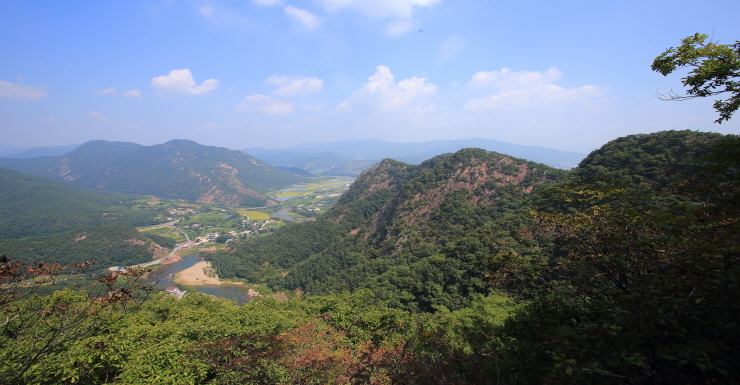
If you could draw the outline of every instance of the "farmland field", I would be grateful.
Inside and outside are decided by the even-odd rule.
[[[236,211],[241,215],[245,215],[248,216],[250,220],[254,221],[255,220],[266,220],[270,219],[270,215],[269,214],[257,211],[248,211],[238,210],[240,211]]]

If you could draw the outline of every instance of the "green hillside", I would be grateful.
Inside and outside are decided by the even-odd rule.
[[[319,220],[282,229],[267,239],[255,239],[233,244],[231,254],[214,254],[211,258],[218,261],[220,275],[243,277],[256,282],[266,282],[275,289],[301,290],[318,295],[370,287],[379,298],[403,308],[429,310],[440,308],[456,309],[463,306],[476,294],[486,294],[490,289],[484,273],[476,264],[481,258],[498,249],[492,242],[499,241],[509,232],[516,232],[529,218],[523,215],[532,204],[531,195],[566,175],[563,170],[478,149],[464,149],[456,153],[438,156],[415,167],[387,159],[363,173],[336,205]]]
[[[305,181],[305,178],[262,162],[244,153],[214,146],[204,146],[188,140],[173,140],[164,144],[139,148],[105,165],[95,176],[81,179],[76,183],[110,191],[134,194],[144,194],[212,203],[234,205],[261,206],[274,204],[260,194],[272,188]]]
[[[738,303],[740,272],[740,164],[736,156],[739,138],[686,131],[625,136],[606,144],[569,172],[473,148],[433,158],[417,167],[387,159],[363,173],[337,205],[314,221],[286,226],[268,236],[232,242],[228,251],[207,256],[222,277],[243,277],[262,288],[263,295],[242,306],[193,292],[180,299],[162,293],[144,300],[133,273],[99,281],[105,284],[90,287],[90,294],[59,291],[50,296],[34,296],[27,274],[45,275],[46,267],[22,268],[0,258],[0,302],[7,320],[0,327],[0,375],[9,383],[293,384],[572,384],[734,384],[740,376],[740,307]],[[148,242],[113,228],[98,235],[88,229],[58,235],[60,245],[88,242],[120,232],[125,243],[144,245]],[[282,296],[266,294],[283,289]]]
[[[218,147],[201,145],[189,140],[173,140],[161,145],[145,146],[127,142],[110,142],[99,140],[86,143],[61,157],[44,157],[25,159],[0,159],[0,166],[54,179],[64,180],[81,186],[125,194],[148,195],[226,205],[269,206],[277,203],[262,195],[268,190],[306,181],[306,177],[269,165],[245,153]]]
[[[80,227],[73,230],[47,236],[33,237],[20,240],[10,239],[0,241],[0,253],[16,261],[21,261],[31,264],[37,261],[56,261],[63,265],[95,260],[95,269],[101,269],[113,266],[126,266],[151,261],[155,255],[159,257],[167,255],[170,248],[174,247],[174,242],[164,237],[142,233],[130,225],[116,224]]]
[[[0,169],[0,239],[26,237],[52,234],[74,229],[79,227],[110,223],[121,223],[137,226],[149,225],[155,223],[155,212],[135,207],[138,197],[95,190],[6,169]]]
[[[142,146],[136,143],[115,141],[94,140],[82,144],[66,154],[61,156],[45,156],[20,159],[0,158],[0,167],[8,168],[52,179],[74,181],[84,177],[89,177],[108,162],[118,158],[129,152]]]

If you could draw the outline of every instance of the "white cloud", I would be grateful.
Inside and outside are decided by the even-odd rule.
[[[442,1],[440,0],[319,0],[326,10],[333,11],[337,11],[343,9],[351,9],[359,12],[367,16],[376,17],[407,19],[411,19],[414,7],[429,7]]]
[[[178,94],[186,94],[197,95],[207,93],[218,88],[220,83],[219,79],[208,79],[202,82],[201,85],[197,85],[189,69],[177,69],[170,71],[169,75],[154,77],[149,85],[164,93]]]
[[[204,5],[204,6],[198,8],[199,13],[203,16],[210,19],[213,17],[214,8],[212,6],[208,5]]]
[[[282,3],[282,0],[252,0],[252,3],[258,6],[262,6],[266,7],[278,5]]]
[[[513,72],[507,68],[503,68],[499,71],[481,72],[474,74],[471,81],[468,85],[475,88],[492,86],[498,89],[507,90],[525,88],[554,82],[562,77],[562,73],[555,67],[551,67],[543,73],[538,71],[523,71]]]
[[[141,93],[140,90],[136,89],[131,89],[133,90],[129,90],[123,93],[122,96],[127,97],[135,97],[139,98],[141,97]]]
[[[412,77],[395,83],[394,77],[387,66],[380,65],[376,67],[375,75],[370,76],[362,88],[352,94],[349,98],[338,105],[336,110],[347,111],[361,106],[386,111],[397,110],[403,107],[408,107],[412,110],[424,104],[424,109],[428,110],[434,107],[428,102],[428,98],[436,92],[437,86],[428,82],[427,78]]]
[[[503,68],[499,71],[481,72],[475,73],[468,84],[469,88],[492,88],[496,93],[486,97],[468,101],[463,107],[468,110],[489,109],[513,109],[558,107],[570,103],[597,100],[602,98],[607,89],[593,85],[571,88],[565,88],[552,84],[562,77],[562,73],[554,66],[544,72],[534,71],[522,71],[514,72],[507,68]]]
[[[259,110],[271,114],[278,114],[285,115],[291,113],[294,108],[294,104],[275,100],[268,96],[256,94],[256,95],[247,96],[245,99],[236,106],[236,110],[244,111],[255,110]]]
[[[291,20],[296,23],[303,28],[310,31],[317,29],[320,26],[321,22],[319,17],[304,9],[302,9],[289,5],[284,8],[284,12],[288,15]]]
[[[319,92],[323,88],[324,82],[323,80],[315,77],[307,78],[299,78],[284,76],[279,76],[273,75],[266,80],[266,83],[276,85],[279,87],[273,94],[279,96],[298,96],[296,95],[304,96],[310,93],[314,93]]]
[[[0,97],[12,99],[37,99],[44,98],[48,96],[45,85],[30,86],[20,83],[13,83],[6,81],[0,81]]]
[[[97,112],[93,111],[87,114],[88,117],[95,120],[102,121],[107,121],[111,118],[106,114],[101,112]]]
[[[318,0],[327,11],[339,11],[344,9],[353,10],[365,16],[378,18],[395,19],[386,25],[385,32],[389,35],[393,36],[403,34],[409,31],[415,27],[417,23],[413,17],[414,9],[422,7],[429,7],[441,2],[441,0]]]
[[[116,95],[116,93],[115,88],[111,87],[101,90],[94,91],[94,94],[97,95],[106,95],[104,94],[112,95]]]

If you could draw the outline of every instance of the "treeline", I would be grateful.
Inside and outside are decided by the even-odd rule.
[[[0,240],[0,253],[15,261],[21,261],[31,264],[37,261],[56,261],[63,265],[95,260],[94,268],[98,270],[113,266],[126,266],[151,261],[156,249],[169,249],[174,247],[174,240],[153,234],[142,233],[132,226],[120,224],[109,224],[107,225],[81,227],[74,230],[46,236],[34,237],[18,240]]]
[[[253,257],[249,259],[240,258],[240,252],[232,253],[219,252],[208,253],[206,258],[211,261],[219,276],[225,278],[232,278],[237,277],[250,279],[255,282],[261,282],[273,277],[282,275],[295,264],[306,256],[320,251],[340,239],[345,233],[340,225],[323,219],[318,219],[309,226],[289,226],[278,228],[272,236],[264,237],[251,237],[244,240],[232,241],[231,249],[249,253]]]
[[[74,229],[79,227],[111,223],[123,223],[135,226],[142,226],[156,223],[156,211],[137,207],[139,197],[97,191],[61,182],[38,177],[7,169],[0,169],[0,199],[3,203],[0,207],[0,239],[47,235]]]

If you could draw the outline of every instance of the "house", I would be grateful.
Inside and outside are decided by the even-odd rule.
[[[174,296],[179,299],[183,297],[187,292],[187,291],[180,290],[179,288],[175,287],[166,287],[165,292],[169,294]]]

